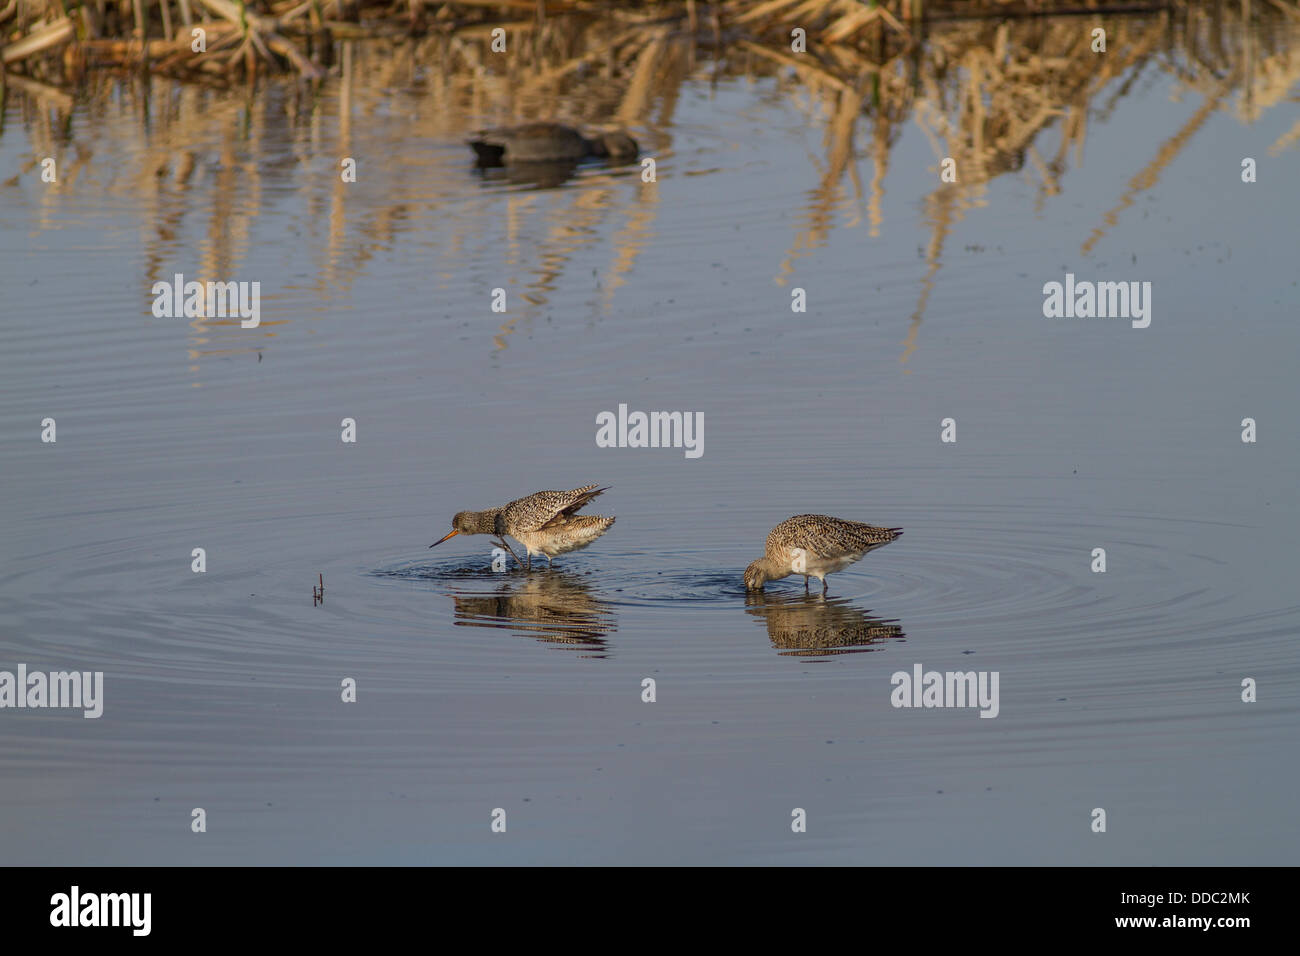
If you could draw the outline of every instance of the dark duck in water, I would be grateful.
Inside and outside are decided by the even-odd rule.
[[[638,143],[622,131],[598,133],[590,139],[574,128],[552,122],[535,122],[519,126],[482,130],[469,142],[481,166],[497,166],[526,163],[575,163],[590,158],[623,161],[635,159],[639,152]]]

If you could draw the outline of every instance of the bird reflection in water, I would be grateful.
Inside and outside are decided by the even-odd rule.
[[[563,185],[578,176],[580,172],[593,181],[607,182],[611,176],[627,175],[627,171],[617,168],[631,165],[626,163],[609,163],[597,165],[572,161],[550,162],[536,162],[497,166],[476,166],[474,171],[484,184],[508,183],[519,186],[527,186],[539,189],[549,189]],[[637,168],[633,168],[630,173],[635,174]]]
[[[605,657],[609,653],[605,638],[616,630],[615,616],[609,606],[594,597],[590,587],[577,576],[556,569],[529,575],[513,575],[500,581],[490,593],[452,593],[455,604],[455,624],[459,626],[501,628],[550,644],[569,645],[574,649],[597,652],[582,656]]]
[[[489,166],[478,167],[478,172],[485,182],[507,182],[519,185],[526,185],[544,189],[560,186],[574,177],[580,165],[574,161],[557,161],[555,162],[538,162],[495,167]]]
[[[773,592],[751,591],[746,594],[746,613],[762,619],[773,647],[783,656],[826,656],[879,650],[888,640],[904,638],[904,632],[895,620],[876,617],[843,598],[826,598],[819,594],[788,594]]]

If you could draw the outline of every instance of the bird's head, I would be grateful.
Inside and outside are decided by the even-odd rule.
[[[440,539],[429,546],[430,548],[434,547],[459,534],[469,534],[474,533],[473,526],[473,517],[475,513],[467,511],[457,512],[452,521],[453,530]]]
[[[639,147],[636,141],[626,133],[617,131],[603,133],[594,140],[596,155],[618,160],[628,160],[633,159],[639,154]]]
[[[744,575],[745,586],[747,590],[762,590],[765,582],[769,579],[766,568],[764,566],[762,561],[758,560],[751,563],[746,569]]]

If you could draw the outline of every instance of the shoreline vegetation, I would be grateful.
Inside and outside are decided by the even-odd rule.
[[[1124,16],[1157,14],[1175,21],[1201,17],[1219,29],[1251,26],[1264,19],[1300,24],[1300,0],[1156,0],[865,0],[635,0],[615,3],[592,0],[133,0],[0,0],[0,78],[68,88],[92,71],[131,69],[187,79],[226,82],[278,73],[294,73],[307,80],[322,80],[338,67],[337,46],[348,41],[435,38],[454,44],[481,43],[486,56],[496,30],[503,29],[509,46],[555,47],[572,28],[600,20],[618,29],[618,41],[604,54],[617,54],[619,47],[636,46],[638,34],[661,42],[668,34],[718,49],[740,46],[794,68],[825,72],[845,88],[853,84],[841,74],[846,58],[878,69],[893,58],[919,48],[935,28],[980,31],[990,23],[1057,18],[1081,20],[1112,27]],[[806,50],[793,53],[791,36],[796,27],[805,31]],[[582,69],[593,57],[589,55],[564,65],[564,70]]]
[[[395,164],[386,171],[382,195],[342,182],[336,165],[311,171],[310,155],[353,156],[359,136],[388,135],[444,145],[468,165],[465,134],[479,127],[553,118],[593,130],[609,123],[633,131],[667,175],[713,175],[715,168],[678,153],[674,132],[680,105],[693,89],[732,80],[761,81],[821,133],[772,281],[784,288],[837,232],[863,228],[866,240],[911,234],[885,218],[885,195],[897,142],[918,127],[932,149],[936,182],[916,203],[923,268],[899,357],[905,368],[922,341],[921,326],[959,226],[990,205],[990,184],[1004,176],[1022,180],[1040,209],[1058,202],[1089,144],[1089,132],[1155,83],[1170,82],[1178,118],[1153,141],[1135,144],[1112,204],[1075,222],[1080,255],[1087,258],[1134,216],[1174,163],[1225,113],[1244,129],[1279,109],[1289,113],[1282,130],[1251,148],[1259,161],[1300,147],[1300,6],[1296,0],[1214,0],[1122,7],[1049,2],[885,4],[900,29],[882,12],[833,43],[824,37],[844,28],[847,5],[812,0],[634,3],[548,2],[543,19],[534,0],[343,5],[327,0],[249,4],[254,20],[210,33],[207,58],[190,54],[180,9],[188,7],[192,24],[213,24],[210,9],[237,10],[235,0],[104,0],[77,7],[61,0],[0,0],[5,72],[0,72],[0,136],[4,135],[6,89],[32,144],[6,188],[57,159],[60,178],[41,189],[49,201],[76,196],[81,171],[115,149],[142,157],[117,175],[156,217],[150,231],[163,245],[195,207],[210,209],[213,246],[204,273],[222,276],[248,253],[249,221],[264,212],[260,204],[227,201],[236,192],[256,196],[293,170],[303,184],[329,185],[331,248],[318,281],[322,295],[348,285],[365,270],[369,256],[339,253],[352,233],[381,246],[409,227],[411,191],[426,197],[459,196],[464,183],[437,184],[426,165]],[[654,233],[658,204],[610,191],[611,179],[592,180],[569,201],[512,206],[510,228],[518,235],[530,219],[546,218],[548,239],[525,253],[529,307],[543,308],[575,248],[593,240],[597,223],[611,223],[613,258],[599,278],[599,308],[609,309]],[[50,32],[62,16],[79,24],[72,37],[37,52],[23,40]],[[283,141],[286,127],[316,144],[300,153],[266,155],[267,144]],[[469,216],[452,226],[451,261],[482,226]],[[72,117],[134,112],[137,122],[108,128]],[[207,325],[196,335],[195,358],[213,348],[221,326]],[[808,51],[792,52],[791,24],[801,17]],[[501,25],[508,35],[507,53],[491,53],[491,31]],[[492,340],[504,349],[520,317],[511,317]],[[1106,30],[1106,53],[1092,52],[1094,29]],[[155,37],[168,8],[173,38]],[[137,8],[147,37],[129,37]],[[405,118],[399,134],[388,112],[395,102]],[[296,60],[274,53],[281,43],[294,47]],[[246,343],[222,340],[219,350],[244,350]],[[106,36],[108,24],[128,31],[123,39]],[[939,177],[949,163],[957,174],[951,182]]]

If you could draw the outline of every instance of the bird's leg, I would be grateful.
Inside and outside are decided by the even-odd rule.
[[[822,580],[823,588],[822,593],[823,597],[827,595],[828,589],[828,582],[825,577]]]
[[[498,511],[493,520],[493,531],[497,536],[501,544],[511,555],[514,558],[517,565],[523,566],[523,562],[519,561],[518,557],[509,546],[506,542],[507,529],[504,514]]]
[[[805,582],[805,592],[808,593],[809,589],[809,576],[804,574]]]
[[[549,555],[545,555],[547,559],[548,563],[548,570],[552,570],[553,564],[552,557]]]
[[[522,566],[524,562],[521,562],[508,544],[503,535],[493,541],[493,543],[503,548],[510,553],[516,564]]]
[[[526,551],[526,560],[525,571],[531,571],[531,551]]]

